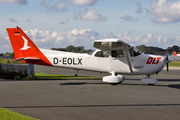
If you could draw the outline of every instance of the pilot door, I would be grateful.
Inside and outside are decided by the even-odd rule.
[[[111,71],[114,71],[120,73],[126,73],[131,72],[129,68],[129,65],[127,59],[127,55],[128,55],[128,59],[130,57],[129,54],[127,54],[126,53],[124,49],[122,50],[112,50],[111,53]]]

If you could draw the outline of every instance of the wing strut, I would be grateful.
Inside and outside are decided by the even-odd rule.
[[[124,44],[125,51],[127,60],[129,67],[131,73],[133,73],[133,72],[130,60],[129,58],[128,49],[127,45]]]

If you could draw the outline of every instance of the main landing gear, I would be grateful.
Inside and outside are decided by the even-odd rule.
[[[112,85],[114,85],[121,84],[123,80],[124,82],[125,78],[125,77],[121,75],[116,75],[115,72],[111,72],[112,75],[103,77],[103,82],[110,83]]]
[[[111,85],[115,85],[120,84],[124,81],[120,81],[119,83],[111,83]]]
[[[153,85],[158,81],[155,79],[150,77],[150,75],[147,75],[145,78],[141,79],[141,82],[146,84],[149,85]]]

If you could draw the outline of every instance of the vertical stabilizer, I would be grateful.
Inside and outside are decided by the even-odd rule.
[[[22,60],[27,63],[37,64],[46,65],[52,65],[46,57],[39,49],[19,27],[15,27],[17,28],[8,28],[6,29],[8,33],[11,43],[15,56],[14,59],[17,60]]]

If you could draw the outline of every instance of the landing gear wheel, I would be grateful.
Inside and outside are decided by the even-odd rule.
[[[148,84],[146,85],[152,86],[155,84]]]
[[[153,85],[157,83],[157,80],[155,78],[151,78],[150,75],[145,76],[147,77],[141,79],[141,82],[146,84],[147,85],[153,86]]]
[[[117,85],[117,83],[111,83],[111,85]]]

